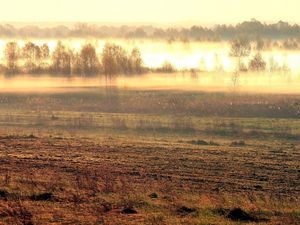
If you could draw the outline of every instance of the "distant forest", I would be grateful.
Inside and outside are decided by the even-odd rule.
[[[280,21],[276,23],[268,24],[252,19],[251,21],[247,21],[236,25],[216,25],[212,27],[194,26],[187,28],[160,28],[152,26],[141,26],[137,27],[131,26],[101,26],[82,23],[74,25],[73,27],[61,26],[43,28],[36,26],[28,26],[17,28],[8,24],[0,25],[0,37],[3,38],[57,38],[56,39],[73,37],[78,38],[130,38],[157,39],[164,39],[170,41],[174,41],[178,40],[183,41],[229,41],[238,36],[245,36],[251,41],[255,40],[258,38],[274,40],[295,39],[298,43],[300,39],[300,26],[297,24],[288,24],[290,23]]]

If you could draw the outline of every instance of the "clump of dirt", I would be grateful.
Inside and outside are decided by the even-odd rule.
[[[0,190],[0,198],[6,198],[9,194],[6,190]]]
[[[228,218],[235,221],[239,221],[256,222],[257,220],[258,219],[254,217],[249,214],[243,210],[239,208],[235,208],[235,209],[229,211],[228,216],[227,214],[227,218]]]
[[[51,118],[51,120],[59,120],[59,117],[58,117],[54,115],[52,115]]]
[[[37,139],[38,137],[32,134],[31,134],[27,136],[25,136],[25,138],[32,139]]]
[[[134,209],[129,207],[124,209],[120,212],[123,214],[129,214],[127,215],[133,214],[137,214],[137,211]]]
[[[21,136],[15,135],[0,136],[0,139],[7,140],[23,139],[38,139],[38,137],[32,134],[28,135]]]
[[[21,196],[17,193],[12,193],[7,191],[3,189],[1,189],[0,192],[0,199],[3,199],[8,200],[8,199],[12,200],[19,199]]]
[[[257,190],[263,190],[263,187],[260,185],[254,185],[254,188]]]
[[[210,141],[208,142],[204,140],[194,140],[187,142],[190,144],[197,145],[212,146],[220,146],[219,144],[213,141]]]
[[[35,195],[35,194],[31,196],[30,197],[31,200],[36,201],[49,201],[53,200],[53,194],[51,193],[45,192],[47,193],[43,193]]]
[[[190,208],[185,206],[181,206],[183,207],[179,207],[177,210],[177,214],[178,213],[182,215],[187,215],[192,213],[196,213],[194,212],[198,211],[194,208]]]
[[[218,209],[214,209],[213,212],[214,213],[218,215],[223,216],[234,221],[249,222],[253,222],[257,223],[262,222],[267,222],[270,220],[266,218],[259,218],[248,213],[240,208],[231,209],[221,208],[216,208]]]
[[[230,146],[233,147],[237,147],[246,146],[246,142],[244,141],[235,141],[231,143]]]
[[[212,212],[218,215],[225,216],[230,212],[230,209],[220,208],[218,208],[211,211],[214,211]]]
[[[148,196],[153,199],[157,199],[158,198],[158,194],[156,193],[152,193]]]
[[[101,203],[101,204],[103,208],[103,212],[108,212],[112,210],[112,206],[111,203],[105,201]]]

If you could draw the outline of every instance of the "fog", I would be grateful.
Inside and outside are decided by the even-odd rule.
[[[300,94],[300,79],[292,77],[288,75],[267,73],[263,74],[252,74],[248,73],[239,75],[237,79],[233,79],[234,77],[232,73],[212,73],[207,72],[198,74],[187,72],[181,72],[172,74],[154,73],[130,77],[119,75],[109,81],[102,76],[89,78],[84,78],[76,77],[72,78],[60,77],[52,77],[48,75],[36,76],[19,76],[8,78],[1,75],[0,82],[0,92],[27,92],[36,93],[41,92],[56,93],[54,92],[84,91],[95,90],[110,86],[128,90],[170,90],[193,91],[223,92],[246,93],[275,93]]]
[[[56,76],[54,77],[47,74],[35,76],[26,75],[20,75],[13,77],[7,77],[3,75],[0,78],[0,92],[40,92],[73,91],[76,89],[87,90],[91,88],[97,88],[111,86],[128,89],[176,90],[197,91],[245,92],[274,93],[299,93],[300,77],[300,51],[293,51],[274,49],[266,51],[262,51],[262,55],[267,64],[267,69],[271,61],[275,62],[280,67],[285,66],[286,71],[255,73],[241,73],[235,78],[234,71],[236,67],[236,59],[229,56],[230,47],[228,43],[223,42],[215,43],[191,42],[174,42],[142,40],[130,40],[118,39],[94,40],[87,40],[96,46],[99,53],[107,42],[118,44],[127,49],[138,47],[141,51],[145,66],[153,68],[159,67],[166,61],[170,62],[176,69],[184,71],[170,74],[156,73],[152,73],[135,76],[125,76],[119,75],[108,81],[104,76],[100,76],[89,78],[74,77],[70,78]],[[62,42],[70,48],[76,50],[80,49],[87,41],[82,39],[70,39]],[[41,46],[45,41],[53,52],[58,40],[30,40]],[[12,40],[0,40],[0,60],[4,63],[3,49],[6,43]],[[22,48],[27,40],[19,40],[18,43]],[[202,72],[190,72],[190,69],[195,69]],[[247,57],[243,59],[247,62]]]

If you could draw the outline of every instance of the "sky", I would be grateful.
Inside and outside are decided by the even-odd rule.
[[[0,12],[0,22],[99,22],[124,23],[155,23],[202,22],[207,24],[222,23],[237,23],[254,18],[266,22],[274,22],[279,20],[300,23],[300,16],[299,12],[300,4],[300,0],[8,0],[0,0],[1,5]]]

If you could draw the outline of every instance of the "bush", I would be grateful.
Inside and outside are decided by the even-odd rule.
[[[260,53],[258,53],[250,60],[249,65],[249,69],[252,71],[258,72],[263,71],[265,71],[266,67],[266,63],[263,59]]]

